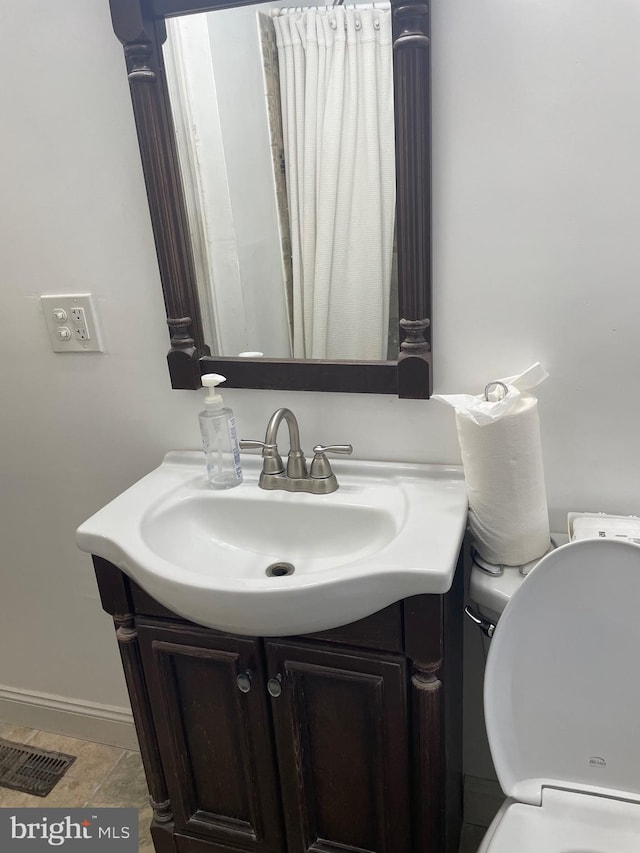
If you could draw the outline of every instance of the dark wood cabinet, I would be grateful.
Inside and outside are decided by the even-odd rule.
[[[315,647],[306,644],[266,641],[267,671],[271,677],[281,678],[282,694],[271,701],[288,845],[291,851],[387,851],[391,853],[405,853],[411,849],[409,802],[410,789],[406,687],[406,663],[404,657]]]
[[[158,853],[452,853],[458,849],[461,811],[461,570],[447,595],[415,596],[351,625],[304,637],[266,639],[234,636],[188,623],[158,604],[111,564],[97,557],[94,561],[103,605],[114,619],[154,811],[152,833]]]
[[[142,663],[169,794],[177,830],[197,833],[217,842],[260,853],[281,853],[282,841],[277,779],[259,645],[255,640],[220,635],[194,626],[138,619],[137,627]],[[250,688],[245,694],[237,687],[237,677],[244,673]]]

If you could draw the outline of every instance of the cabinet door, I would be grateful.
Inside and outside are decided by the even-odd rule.
[[[177,829],[197,833],[213,841],[212,851],[232,848],[259,853],[282,853],[281,809],[268,713],[266,689],[258,641],[221,635],[196,627],[140,619],[137,624],[141,651],[161,754]],[[249,673],[250,682],[241,679],[241,686],[251,688],[244,694],[239,688],[236,677]]]
[[[343,651],[323,646],[266,641],[267,665],[271,691],[281,695],[271,698],[289,853],[365,851],[372,853],[408,853],[411,849],[408,744],[405,659],[398,656],[383,656]]]

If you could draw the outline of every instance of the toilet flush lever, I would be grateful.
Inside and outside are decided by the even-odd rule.
[[[467,605],[464,610],[465,614],[475,623],[488,638],[492,638],[496,627],[496,625],[483,617],[476,611]]]

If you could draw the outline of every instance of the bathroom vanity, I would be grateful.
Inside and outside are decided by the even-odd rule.
[[[92,554],[103,606],[114,620],[154,811],[152,831],[158,853],[346,853],[456,853],[461,809],[461,655],[462,577],[460,555],[467,514],[466,489],[459,469],[446,466],[336,459],[336,490],[327,495],[261,488],[264,458],[243,459],[244,483],[223,491],[208,489],[200,452],[171,452],[158,467],[85,522],[76,533],[79,547]]]
[[[152,833],[157,853],[302,853],[306,851],[366,851],[376,853],[454,853],[458,846],[461,815],[461,657],[462,573],[460,561],[449,593],[411,596],[351,624],[310,635],[259,638],[221,632],[186,621],[158,603],[113,564],[95,555],[93,559],[103,607],[113,617],[154,811]]]

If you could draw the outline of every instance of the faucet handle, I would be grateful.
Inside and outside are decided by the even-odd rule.
[[[339,453],[349,455],[353,452],[353,448],[351,444],[344,445],[330,445],[328,446],[316,445],[313,449],[314,454],[318,455],[319,454],[328,452]]]
[[[326,452],[338,453],[348,455],[352,453],[353,449],[352,445],[348,444],[346,445],[331,445],[325,446],[321,445],[317,445],[313,448],[314,456],[310,469],[310,477],[313,479],[325,479],[331,477],[333,474],[329,460],[325,456]]]
[[[261,448],[263,460],[263,474],[278,474],[284,472],[284,464],[280,455],[276,444],[270,444],[256,440],[249,440],[243,439],[238,443],[241,450]]]
[[[239,443],[240,449],[254,449],[261,448],[263,449],[268,446],[264,442],[257,440],[253,440],[241,439]]]

